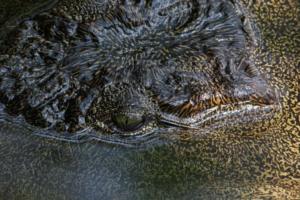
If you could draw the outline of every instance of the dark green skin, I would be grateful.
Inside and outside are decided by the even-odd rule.
[[[272,119],[240,127],[232,127],[225,130],[216,130],[203,138],[186,131],[175,135],[168,135],[164,145],[160,145],[140,150],[96,143],[87,143],[78,145],[48,140],[26,134],[20,134],[23,130],[13,125],[5,124],[1,125],[0,161],[4,161],[0,165],[0,197],[7,199],[37,199],[41,197],[45,199],[87,199],[109,198],[128,199],[179,198],[209,199],[221,197],[233,198],[255,198],[270,197],[282,199],[289,198],[299,199],[300,160],[299,155],[300,134],[299,115],[300,111],[299,98],[299,52],[299,3],[295,1],[288,1],[281,3],[273,1],[261,3],[250,4],[249,8],[253,14],[261,32],[263,44],[256,52],[258,65],[272,85],[280,90],[281,111],[276,114]]]

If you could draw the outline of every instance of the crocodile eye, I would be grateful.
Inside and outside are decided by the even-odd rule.
[[[112,120],[116,127],[122,131],[128,132],[135,131],[139,129],[144,125],[145,121],[144,117],[134,116],[132,116],[124,114],[119,114],[112,117]]]

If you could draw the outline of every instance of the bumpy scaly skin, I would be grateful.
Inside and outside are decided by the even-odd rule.
[[[208,138],[195,142],[194,138],[190,134],[182,135],[186,140],[186,146],[193,146],[192,151],[188,148],[176,147],[177,155],[181,155],[183,159],[187,156],[192,160],[196,160],[200,159],[205,165],[200,165],[195,174],[206,169],[215,169],[206,174],[209,177],[214,177],[211,182],[218,181],[217,177],[221,174],[222,180],[226,179],[228,180],[237,179],[236,183],[230,184],[230,187],[224,187],[224,182],[220,180],[215,186],[220,188],[221,193],[231,192],[238,187],[237,198],[259,198],[268,197],[282,199],[296,199],[300,198],[299,194],[300,186],[300,169],[299,165],[300,161],[300,151],[299,147],[300,143],[300,95],[299,91],[300,85],[300,59],[299,55],[300,51],[299,40],[300,39],[299,28],[300,4],[296,1],[261,1],[253,3],[252,1],[245,1],[255,18],[261,31],[262,39],[262,46],[256,50],[257,57],[256,62],[263,74],[266,74],[271,83],[281,90],[282,111],[275,116],[272,120],[266,120],[253,125],[237,127],[227,130],[219,130]],[[226,173],[226,178],[222,177]],[[175,162],[169,165],[177,164]],[[242,180],[247,180],[246,183]]]
[[[170,194],[163,193],[172,197],[180,198],[180,194],[191,193],[190,199],[199,197],[199,199],[219,194],[223,197],[234,198],[262,198],[271,197],[279,199],[299,199],[300,155],[300,134],[299,73],[300,54],[299,42],[300,38],[299,31],[299,20],[300,10],[298,1],[245,1],[244,4],[248,6],[261,31],[262,43],[255,53],[255,60],[259,70],[266,76],[272,86],[277,87],[281,96],[280,100],[282,110],[271,120],[265,120],[254,124],[238,126],[220,130],[215,130],[204,138],[195,137],[191,132],[173,135],[176,140],[173,145],[138,153],[138,156],[131,158],[127,163],[124,158],[119,158],[124,166],[130,166],[135,163],[130,175],[138,184],[133,185],[142,191],[143,186],[147,188],[145,196],[157,198],[155,191],[160,187],[169,189]],[[103,158],[100,158],[91,150],[93,158],[92,164],[99,163],[103,164]],[[93,169],[89,174],[91,179],[97,170]],[[22,194],[28,195],[27,189]],[[41,153],[39,148],[37,154]],[[179,136],[181,140],[177,140]],[[39,159],[36,163],[40,163]]]
[[[67,6],[65,1],[60,2],[52,9],[37,15],[23,22],[13,30],[5,41],[2,49],[1,92],[1,100],[6,106],[8,114],[23,115],[26,121],[35,126],[52,128],[59,132],[75,132],[87,128],[92,128],[99,134],[107,134],[146,135],[156,129],[162,130],[160,124],[197,129],[201,132],[230,125],[236,125],[242,122],[252,122],[266,118],[276,109],[277,98],[274,86],[269,86],[264,76],[259,73],[259,67],[254,64],[254,49],[259,40],[256,28],[242,4],[234,1],[215,1],[192,0],[184,1],[81,1]]]
[[[239,188],[237,194],[237,198],[255,198],[268,196],[272,197],[298,199],[299,195],[300,160],[299,156],[300,132],[299,76],[300,72],[299,67],[299,36],[299,3],[295,1],[245,1],[244,4],[248,6],[261,31],[262,43],[260,47],[255,50],[254,59],[258,68],[272,86],[278,89],[280,94],[281,110],[270,120],[266,120],[248,125],[236,126],[229,128],[215,130],[204,138],[195,136],[195,133],[183,131],[174,135],[168,135],[167,138],[175,138],[175,144],[167,147],[165,151],[161,150],[145,153],[142,167],[143,179],[151,183],[170,184],[174,182],[178,183],[176,189],[181,190],[187,182],[182,181],[186,174],[193,175],[201,180],[211,180],[215,185],[217,191],[222,194],[235,193],[235,188]],[[225,179],[234,181],[227,188],[223,184]],[[166,169],[170,169],[167,174],[161,170],[162,166]],[[198,191],[198,186],[189,187]],[[156,187],[150,184],[146,187]],[[146,160],[150,157],[154,160]],[[217,179],[222,176],[222,180]],[[206,184],[211,187],[210,183]]]

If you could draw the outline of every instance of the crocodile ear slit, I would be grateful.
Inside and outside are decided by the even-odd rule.
[[[255,65],[245,58],[243,58],[240,63],[238,67],[241,72],[241,73],[245,73],[248,77],[252,78],[259,75],[258,69],[257,69]]]

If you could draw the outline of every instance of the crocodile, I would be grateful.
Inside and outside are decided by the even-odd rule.
[[[126,159],[114,155],[119,162],[104,160],[112,166],[111,171],[120,169],[119,164],[126,166],[123,170],[126,186],[128,177],[132,177],[143,185],[146,180],[148,190],[139,189],[157,199],[151,189],[158,190],[156,185],[163,186],[171,191],[168,197],[190,193],[185,198],[207,197],[207,193],[217,192],[230,198],[258,198],[299,199],[300,103],[299,89],[300,51],[299,19],[300,13],[299,2],[291,0],[275,1],[270,0],[262,1],[226,0],[149,1],[61,0],[47,9],[37,10],[5,31],[0,50],[0,98],[3,105],[3,116],[10,120],[18,119],[22,125],[29,126],[40,135],[70,141],[79,141],[88,138],[122,144],[148,138],[165,139],[173,143],[143,152]],[[83,147],[82,154],[94,158],[83,167],[89,170],[87,180],[102,166],[102,154]],[[43,152],[39,159],[31,163],[39,169],[40,161],[51,160],[52,150],[34,150],[28,145],[31,152]],[[2,150],[13,149],[8,155],[17,150],[13,141]],[[59,162],[62,168],[68,168],[69,163]],[[25,149],[27,140],[22,143],[18,148]],[[224,179],[233,181],[228,188]],[[57,148],[47,144],[41,143],[50,149]],[[65,152],[68,147],[63,146],[60,150]],[[28,194],[30,190],[26,190],[20,194]]]
[[[41,129],[40,135],[54,135],[59,138],[60,134],[68,138],[84,133],[95,138],[102,138],[106,135],[125,138],[144,137],[160,132],[166,133],[170,128],[198,130],[203,136],[214,129],[219,129],[269,118],[279,109],[278,92],[275,86],[269,83],[255,62],[255,50],[260,44],[259,32],[249,13],[240,2],[236,1],[188,1],[76,1],[67,7],[68,1],[60,1],[49,10],[38,12],[22,21],[6,35],[0,51],[1,57],[1,67],[0,98],[5,107],[4,112],[14,117],[21,115],[27,123]]]

